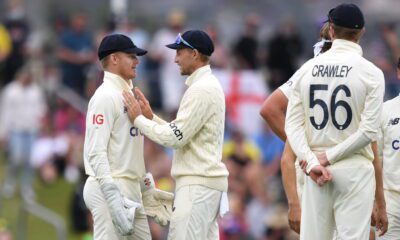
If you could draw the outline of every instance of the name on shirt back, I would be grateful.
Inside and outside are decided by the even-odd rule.
[[[332,77],[343,78],[347,77],[349,73],[352,68],[351,66],[343,65],[315,65],[312,70],[312,76],[315,77]]]

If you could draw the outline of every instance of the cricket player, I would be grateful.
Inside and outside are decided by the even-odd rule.
[[[219,233],[217,221],[217,217],[224,214],[227,210],[228,171],[222,161],[222,150],[225,114],[225,97],[221,86],[218,80],[212,73],[209,63],[209,59],[214,49],[212,41],[206,33],[200,30],[191,30],[177,36],[176,42],[166,46],[176,50],[175,62],[180,66],[181,75],[190,75],[186,80],[188,87],[183,97],[175,120],[169,123],[152,114],[148,102],[140,91],[136,90],[139,100],[124,92],[125,101],[131,121],[149,138],[158,143],[175,149],[172,165],[171,174],[176,182],[174,209],[171,219],[168,240],[214,240],[219,239]]]
[[[289,225],[291,229],[300,234],[300,226],[301,210],[300,203],[301,195],[304,183],[304,174],[295,155],[288,142],[286,142],[284,151],[282,155],[281,162],[282,179],[284,188],[288,201],[289,210],[288,215]],[[286,141],[286,135],[284,129],[286,112],[288,101],[292,92],[292,83],[298,79],[298,74],[295,73],[287,82],[283,84],[268,97],[264,102],[260,111],[260,114],[269,125],[276,135],[281,138],[282,141]],[[329,30],[329,24],[326,22],[320,31],[320,41],[314,45],[314,57],[328,50],[331,46],[332,42],[330,41]]]
[[[400,154],[400,96],[395,97],[395,98],[384,103],[380,128],[380,132],[378,140],[380,151],[379,150],[380,156],[383,160],[383,177],[384,191],[386,200],[389,223],[389,227],[387,233],[383,236],[378,238],[379,240],[400,239],[400,165],[399,167]],[[400,80],[400,59],[399,57],[397,68],[397,76]]]
[[[308,61],[298,70],[299,80],[294,82],[292,95],[289,101],[285,129],[290,144],[297,156],[307,162],[307,173],[312,172],[321,176],[323,181],[330,181],[321,187],[309,178],[305,178],[305,184],[302,197],[302,210],[300,239],[314,240],[325,239],[332,239],[335,228],[339,239],[356,240],[369,238],[370,218],[373,208],[375,185],[372,150],[368,145],[376,135],[379,124],[384,92],[384,79],[382,71],[362,57],[362,50],[358,43],[364,32],[364,17],[360,9],[355,4],[341,4],[329,11],[330,35],[333,41],[331,49],[325,53]]]
[[[137,56],[142,56],[148,52],[137,47],[126,35],[115,34],[104,37],[98,49],[98,56],[104,70],[104,79],[102,84],[96,91],[89,103],[86,121],[86,128],[84,148],[84,162],[86,174],[89,175],[84,188],[84,200],[93,217],[94,239],[98,240],[123,239],[151,239],[149,227],[146,214],[152,217],[162,225],[166,225],[171,213],[167,208],[172,209],[173,194],[155,189],[151,174],[145,174],[145,168],[143,156],[143,134],[135,127],[130,122],[123,103],[122,93],[124,90],[130,92],[132,88],[132,80],[136,75],[136,67],[139,62]]]
[[[300,205],[305,175],[302,170],[296,157],[288,142],[286,142],[284,152],[283,151],[281,162],[282,179],[285,191],[288,201],[289,210],[288,215],[289,225],[291,229],[300,234],[300,229],[301,209]],[[291,95],[293,82],[298,80],[298,74],[294,74],[288,81],[276,90],[265,100],[261,109],[260,113],[265,120],[282,140],[286,141],[286,135],[284,131],[284,124],[288,101]],[[373,219],[376,222],[381,235],[387,231],[387,219],[385,201],[383,193],[382,172],[382,167],[378,159],[374,157],[373,163],[375,171],[376,183],[375,200],[376,210]],[[314,45],[314,58],[330,49],[332,43],[329,34],[329,23],[325,23],[320,32],[320,41]],[[377,147],[376,143],[372,143],[373,149]],[[316,182],[316,176],[312,174],[311,176]],[[377,154],[376,150],[373,155]],[[375,234],[374,229],[372,233]]]

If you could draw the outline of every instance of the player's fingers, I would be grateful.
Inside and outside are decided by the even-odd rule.
[[[124,99],[129,100],[132,95],[130,94],[125,90],[123,90],[122,94],[124,98]]]
[[[300,223],[297,221],[289,220],[289,225],[292,230],[299,234],[300,232]]]
[[[135,93],[138,98],[139,99],[143,101],[144,102],[148,101],[147,100],[144,95],[138,87],[135,87]]]
[[[139,99],[139,101],[138,101],[141,108],[144,108],[146,106],[144,102],[143,101]]]
[[[376,217],[374,216],[374,212],[373,215],[371,217],[371,226],[376,226],[377,225],[376,222]]]
[[[387,231],[388,229],[388,222],[387,218],[384,217],[381,221],[380,236],[384,235]]]
[[[300,223],[299,221],[296,225],[296,233],[300,234]]]
[[[317,183],[320,187],[324,185],[323,180],[323,178],[322,177],[318,177],[317,182]]]
[[[289,223],[290,230],[291,229],[294,231],[296,231],[295,227],[292,221],[291,220],[288,221]]]
[[[331,176],[329,172],[330,171],[328,171],[324,168],[321,169],[323,180],[326,181],[330,180]]]
[[[135,87],[134,91],[136,96],[139,98],[137,99],[143,99],[144,97],[142,93],[138,87]]]
[[[332,173],[328,170],[326,170],[328,175],[328,180],[327,178],[328,181],[332,180]]]
[[[129,107],[130,105],[130,104],[127,100],[123,99],[123,102],[124,106]]]
[[[306,161],[304,160],[302,160],[299,162],[302,169],[306,168],[305,167]]]

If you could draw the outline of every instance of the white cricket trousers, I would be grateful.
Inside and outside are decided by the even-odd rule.
[[[389,223],[388,227],[388,231],[382,236],[381,237],[377,237],[377,240],[400,240],[400,193],[395,191],[390,191],[385,189],[384,191],[386,204],[387,214]],[[377,231],[376,236],[378,236],[378,232]]]
[[[337,229],[337,239],[350,240],[364,240],[369,239],[370,225],[370,220],[373,207],[375,188],[375,182],[374,171],[372,163],[366,160],[351,161],[352,164],[340,164],[327,167],[332,174],[332,181],[320,187],[309,177],[306,178],[302,198],[302,206],[301,227],[300,240],[333,240],[334,230]]]
[[[107,203],[100,189],[100,187],[96,179],[92,177],[89,177],[86,182],[84,188],[84,200],[87,207],[91,212],[93,219],[93,230],[94,240],[151,240],[151,236],[147,217],[143,211],[135,213],[134,227],[134,231],[133,235],[127,236],[122,236],[114,226],[111,217]],[[135,181],[124,178],[114,178],[114,180],[124,196],[131,200],[142,204],[140,185],[138,181]]]
[[[176,190],[173,210],[168,237],[169,240],[219,240],[219,230],[217,220],[219,213],[222,192],[200,185],[187,185]]]

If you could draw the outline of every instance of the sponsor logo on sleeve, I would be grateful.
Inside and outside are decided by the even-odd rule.
[[[175,135],[178,139],[178,140],[182,140],[183,136],[183,134],[174,123],[171,122],[169,125],[173,131]]]
[[[92,124],[95,125],[102,125],[104,122],[104,116],[101,114],[93,114],[92,120]]]

